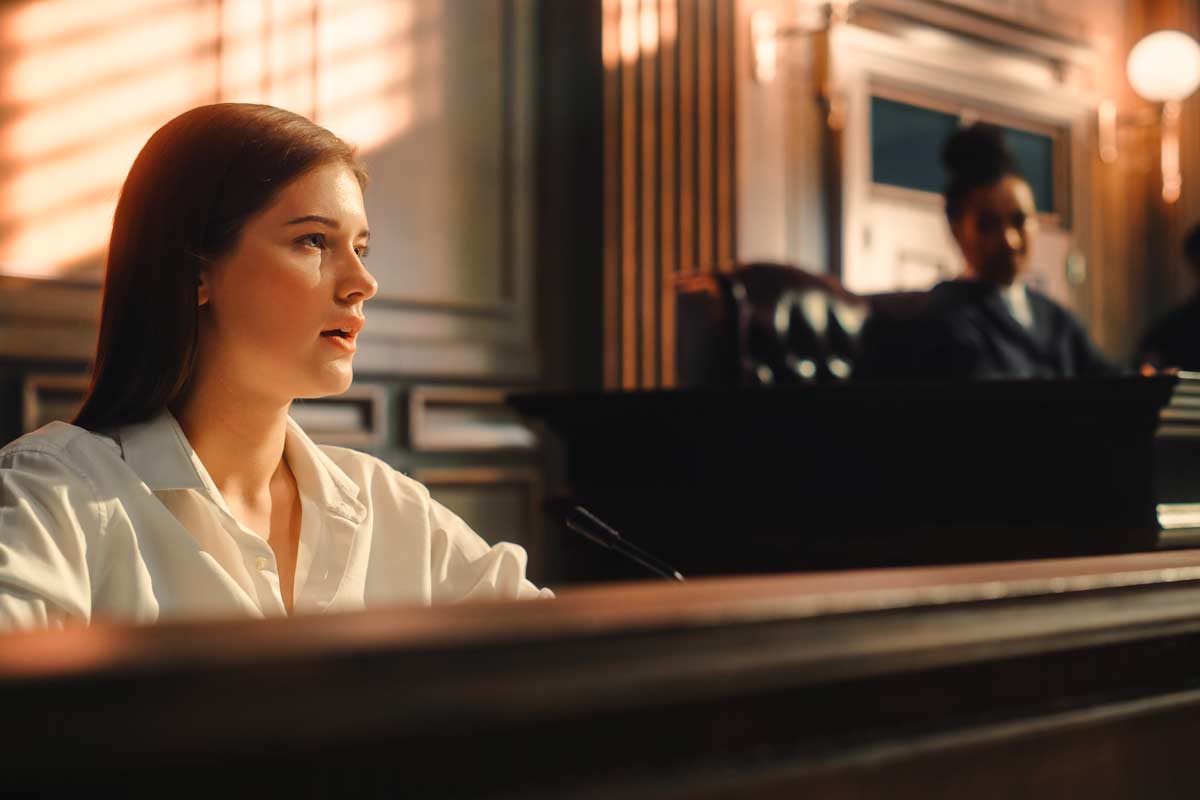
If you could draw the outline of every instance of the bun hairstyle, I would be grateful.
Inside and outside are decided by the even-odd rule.
[[[1008,175],[1024,178],[1013,156],[1004,143],[1002,130],[996,126],[983,123],[975,123],[969,127],[961,129],[946,140],[942,152],[942,161],[950,176],[944,194],[946,215],[952,222],[958,220],[965,211],[967,199],[974,189],[992,186]]]

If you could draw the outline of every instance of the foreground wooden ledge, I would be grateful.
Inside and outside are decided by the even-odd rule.
[[[105,783],[135,792],[162,782],[128,767],[185,767],[193,777],[184,789],[238,795],[285,789],[303,796],[929,797],[934,796],[1175,797],[1200,791],[1191,751],[1200,731],[1200,549],[1131,555],[983,565],[616,585],[568,592],[555,601],[396,609],[289,620],[117,626],[0,637],[0,768],[8,786],[39,790]],[[255,770],[231,783],[224,768],[247,766]]]

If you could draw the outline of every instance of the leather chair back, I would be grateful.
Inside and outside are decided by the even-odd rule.
[[[677,378],[680,386],[713,385],[760,386],[843,381],[853,376],[860,351],[859,340],[871,310],[869,301],[844,289],[835,280],[785,264],[758,262],[743,265],[732,271],[689,277],[681,280],[677,288]]]

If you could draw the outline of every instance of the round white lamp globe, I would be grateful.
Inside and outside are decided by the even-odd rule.
[[[1132,87],[1139,96],[1151,102],[1180,101],[1192,94],[1200,83],[1200,45],[1190,36],[1177,30],[1163,30],[1148,35],[1138,42],[1131,51],[1127,61],[1127,76]]]

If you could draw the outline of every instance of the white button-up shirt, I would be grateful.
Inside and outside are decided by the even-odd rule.
[[[238,524],[174,417],[166,412],[155,419],[102,435],[63,423],[53,423],[0,449],[0,629],[58,625],[97,618],[142,623],[163,619],[230,616],[266,617],[286,615],[274,554],[266,539]],[[491,547],[455,515],[432,499],[425,487],[375,458],[349,449],[315,445],[293,420],[289,420],[284,454],[296,479],[301,505],[301,527],[294,585],[294,613],[356,610],[385,604],[446,602],[463,599],[551,596],[525,579],[526,552],[507,542]]]
[[[1032,329],[1034,325],[1033,315],[1027,292],[1023,283],[1015,283],[1007,287],[1000,288],[1001,297],[1006,307],[1017,322],[1027,329]]]

